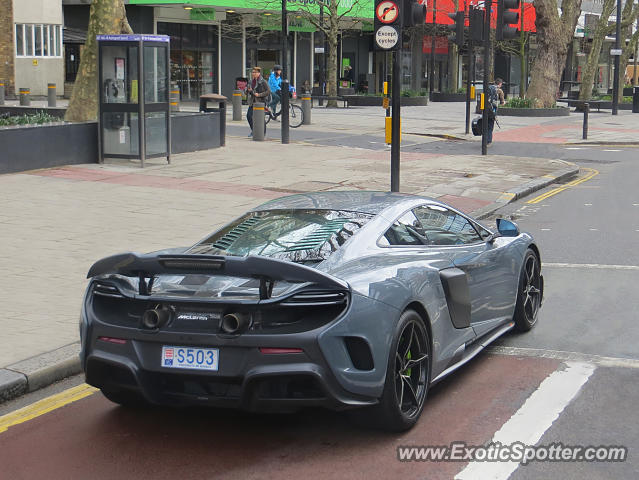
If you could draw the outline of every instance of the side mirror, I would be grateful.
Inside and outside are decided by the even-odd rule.
[[[508,237],[514,237],[519,236],[520,232],[519,228],[516,223],[506,219],[498,218],[496,221],[497,228],[499,233],[503,236]]]

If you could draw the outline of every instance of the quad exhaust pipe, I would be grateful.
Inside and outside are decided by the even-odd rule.
[[[168,323],[169,319],[170,321],[171,312],[170,308],[165,306],[157,305],[154,309],[150,309],[145,311],[142,317],[142,323],[145,328],[151,329],[155,329],[160,328]]]
[[[224,333],[229,334],[237,334],[242,332],[249,326],[250,322],[250,318],[248,314],[242,313],[235,313],[230,313],[223,316],[221,325],[221,329]]]

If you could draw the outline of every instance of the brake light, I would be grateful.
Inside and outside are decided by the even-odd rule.
[[[277,348],[263,347],[258,348],[262,354],[292,354],[303,353],[303,349],[299,348]]]

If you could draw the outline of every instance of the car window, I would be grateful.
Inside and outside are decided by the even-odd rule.
[[[192,247],[187,253],[242,256],[258,255],[299,262],[314,262],[326,259],[360,229],[373,215],[352,212],[325,210],[272,210],[270,211],[250,212]]]
[[[397,220],[393,224],[386,232],[383,238],[387,241],[380,241],[380,245],[423,245],[428,243],[423,235],[423,229],[419,221],[412,212],[409,211]]]
[[[454,211],[438,205],[425,205],[414,209],[414,215],[418,219],[423,230],[423,234],[428,240],[428,244],[433,245],[456,245],[476,243],[483,240],[473,225],[468,219]]]

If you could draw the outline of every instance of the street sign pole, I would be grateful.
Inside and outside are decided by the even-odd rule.
[[[485,4],[484,19],[484,57],[483,90],[482,94],[483,98],[482,121],[482,155],[487,155],[488,114],[488,110],[489,68],[491,43],[490,40],[490,22],[491,16],[492,0],[486,0]]]
[[[392,80],[392,118],[391,122],[392,126],[391,135],[391,192],[399,192],[400,186],[400,93],[401,85],[399,59],[399,51],[393,51]]]
[[[391,122],[391,192],[398,192],[400,185],[400,94],[401,84],[399,58],[399,49],[401,48],[402,14],[404,13],[401,9],[397,0],[376,0],[375,5],[374,33],[375,49],[392,52],[392,76],[391,81],[392,85],[391,108],[392,113]]]
[[[282,68],[281,99],[281,144],[289,144],[290,139],[289,122],[289,106],[288,69],[288,36],[287,13],[287,0],[282,0]]]

